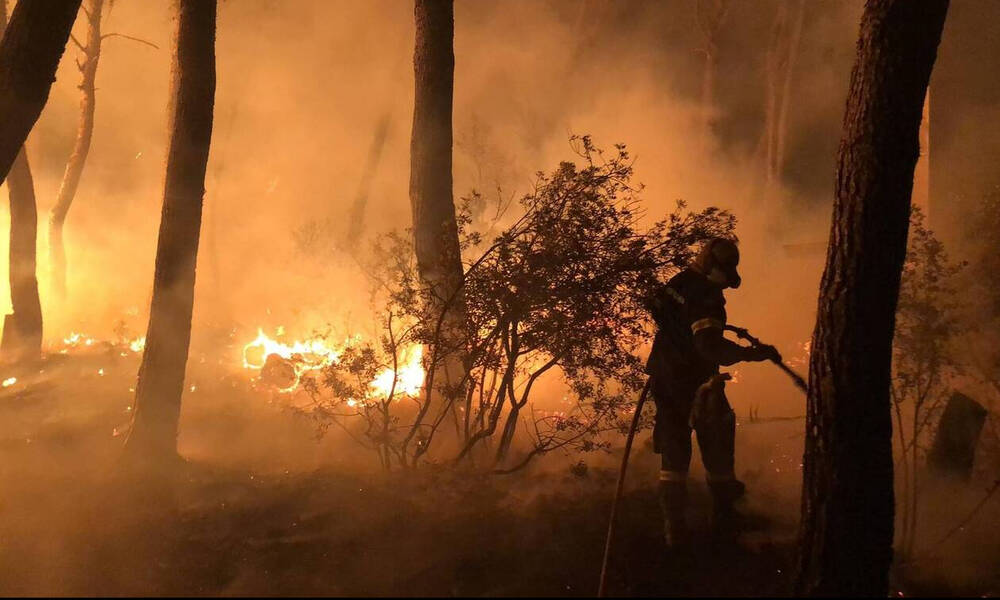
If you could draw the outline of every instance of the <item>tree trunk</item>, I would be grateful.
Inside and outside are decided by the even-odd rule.
[[[787,124],[793,77],[801,43],[801,37],[805,16],[805,0],[799,0],[789,36],[787,46],[787,57],[783,77],[783,82],[776,122],[774,169],[776,178],[780,175],[784,167],[787,132]]]
[[[35,0],[28,2],[17,2],[0,45],[0,148],[0,184],[5,180],[30,131],[37,120],[47,100],[59,61],[64,51],[81,0]]]
[[[922,106],[949,0],[868,0],[862,21],[839,149],[834,208],[827,262],[821,284],[816,327],[812,341],[802,504],[801,550],[797,589],[799,595],[887,596],[892,550],[894,512],[892,434],[889,393],[892,342],[901,271],[905,255],[914,169],[918,155],[918,134]]]
[[[5,316],[0,353],[4,359],[12,361],[33,360],[39,358],[41,350],[43,325],[36,274],[37,212],[32,175],[26,154],[23,149],[15,159],[7,179],[10,204],[9,279],[12,313]]]
[[[176,440],[191,329],[195,278],[206,170],[212,131],[216,79],[215,56],[216,0],[180,0],[174,62],[172,72],[171,131],[149,324],[137,386],[133,422],[126,446],[132,455],[147,459],[170,459],[176,456]]]
[[[86,46],[81,49],[83,53],[83,61],[76,61],[82,74],[80,112],[77,136],[72,153],[66,167],[55,205],[50,216],[49,227],[49,242],[50,264],[53,291],[60,300],[66,296],[66,261],[63,240],[63,228],[67,214],[74,199],[83,171],[91,144],[94,122],[96,96],[95,92],[96,75],[101,49],[101,32],[100,28],[103,0],[87,0],[85,6],[88,29]]]
[[[372,181],[377,170],[386,141],[391,123],[391,112],[386,112],[380,119],[376,127],[356,195],[349,213],[349,220],[345,236],[347,249],[352,252],[356,252],[365,228],[365,220]]]
[[[696,0],[695,10],[697,22],[703,36],[705,46],[703,50],[705,59],[702,81],[702,124],[705,140],[710,142],[712,133],[712,122],[711,117],[715,109],[715,84],[718,61],[718,37],[731,6],[730,0]]]
[[[12,308],[12,314],[6,315],[4,320],[0,354],[4,360],[15,361],[36,359],[40,356],[42,337],[42,319],[36,275],[37,210],[32,177],[28,160],[23,147],[12,165],[7,179],[10,210],[9,277]],[[0,0],[0,36],[7,25],[7,11],[6,0]]]
[[[452,187],[452,119],[454,60],[453,46],[454,22],[452,0],[416,0],[414,13],[416,29],[414,60],[415,90],[411,147],[410,196],[416,258],[420,276],[433,292],[436,305],[431,307],[431,326],[448,303],[443,334],[438,346],[443,346],[448,350],[438,356],[435,381],[442,382],[446,387],[457,383],[460,359],[454,352],[463,326],[464,310],[459,293],[463,275]]]

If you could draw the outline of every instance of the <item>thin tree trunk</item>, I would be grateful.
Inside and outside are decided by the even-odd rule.
[[[776,124],[776,142],[774,163],[775,176],[779,176],[784,168],[787,133],[787,124],[791,94],[793,76],[801,42],[801,38],[805,15],[805,0],[799,0],[791,31],[788,39],[787,56],[783,78],[783,82]]]
[[[347,249],[352,252],[356,251],[365,229],[365,221],[372,181],[379,165],[383,149],[385,145],[391,123],[391,112],[387,111],[379,120],[376,127],[356,195],[349,213],[349,219],[345,237]]]
[[[705,46],[703,50],[705,56],[705,60],[702,81],[702,124],[706,142],[711,140],[711,116],[715,108],[715,84],[718,61],[718,37],[729,11],[731,7],[730,0],[696,0],[695,11],[698,24],[703,36]]]
[[[175,53],[172,75],[171,137],[167,161],[164,197],[155,266],[152,302],[144,352],[137,385],[133,423],[126,446],[133,456],[154,460],[175,458],[179,417],[190,338],[196,267],[207,164],[212,131],[216,79],[215,56],[216,0],[180,0]]]
[[[43,322],[36,273],[37,213],[32,174],[26,154],[22,148],[12,166],[7,181],[9,190],[10,208],[9,275],[12,311],[4,320],[2,341],[0,345],[0,352],[5,360],[15,361],[32,360],[40,358],[43,329]]]
[[[5,180],[30,131],[37,120],[47,100],[59,61],[64,51],[81,0],[33,0],[18,3],[12,11],[11,18],[0,45],[0,148],[0,184]]]
[[[30,360],[40,357],[42,338],[42,317],[36,275],[37,210],[32,175],[27,157],[22,146],[11,168],[7,179],[10,211],[9,274],[12,314],[6,315],[3,324],[3,336],[0,342],[0,355],[4,360],[13,361]],[[7,11],[6,0],[0,0],[0,36],[7,25]]]
[[[777,152],[777,126],[781,87],[779,86],[784,58],[783,51],[787,18],[787,6],[783,3],[778,6],[774,22],[771,29],[771,33],[765,61],[765,118],[763,138],[764,166],[766,195],[778,174],[776,168]]]
[[[66,167],[56,201],[51,213],[49,223],[49,248],[52,289],[56,296],[61,299],[66,297],[66,261],[63,237],[63,229],[68,212],[76,194],[90,148],[93,133],[96,97],[96,75],[101,49],[101,21],[103,0],[87,0],[84,5],[87,22],[87,44],[81,48],[84,60],[76,62],[83,77],[79,88],[82,92],[78,130],[73,150]]]
[[[441,359],[433,367],[440,375],[434,379],[448,388],[461,378],[461,355],[457,352],[464,326],[464,306],[459,295],[463,274],[453,196],[452,161],[452,120],[454,61],[454,17],[452,0],[416,0],[414,13],[416,27],[414,61],[415,89],[411,145],[410,196],[416,258],[420,276],[433,292],[435,301],[430,313],[430,322],[434,322],[451,298],[445,317],[442,339],[436,342],[445,349],[437,354]]]
[[[862,21],[839,150],[834,209],[826,268],[821,282],[817,321],[812,341],[802,504],[801,551],[797,587],[798,595],[885,596],[888,592],[888,571],[892,558],[894,519],[892,420],[889,393],[892,342],[901,271],[905,255],[914,169],[919,152],[918,135],[922,105],[948,7],[948,0],[868,0]]]

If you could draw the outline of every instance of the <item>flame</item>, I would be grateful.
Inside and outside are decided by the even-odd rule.
[[[16,383],[17,382],[17,378],[15,377],[11,377],[6,379],[2,381],[2,387],[6,388]]]
[[[84,334],[75,332],[71,332],[67,337],[63,339],[63,344],[69,347],[90,346],[96,341],[92,338]]]
[[[422,364],[422,358],[423,350],[422,346],[415,345],[401,351],[400,363],[395,372],[389,368],[384,369],[375,377],[370,386],[376,395],[387,396],[393,391],[393,381],[395,377],[395,394],[399,396],[414,396],[418,394],[423,386],[425,374]]]
[[[146,338],[144,336],[131,340],[128,344],[130,350],[135,353],[139,353],[143,351],[145,347]]]
[[[296,371],[306,371],[319,369],[336,361],[342,353],[340,349],[330,347],[321,339],[314,339],[307,341],[296,341],[289,345],[278,341],[268,336],[259,327],[257,338],[244,346],[243,351],[243,366],[248,369],[263,369],[267,357],[273,354],[277,355],[296,364]]]
[[[285,343],[267,335],[262,328],[258,328],[257,337],[243,347],[242,360],[244,369],[263,370],[269,356],[276,355],[289,362],[294,370],[294,381],[286,387],[278,388],[278,392],[287,393],[297,389],[303,375],[311,371],[315,371],[337,362],[347,344],[360,339],[358,335],[347,340],[343,346],[335,347],[321,338]],[[376,374],[370,385],[369,397],[388,396],[392,391],[395,399],[418,394],[424,383],[424,372],[422,364],[422,347],[417,344],[401,349],[399,363],[396,370],[385,368]],[[349,399],[348,404],[353,407],[359,402],[355,399]],[[284,334],[284,327],[279,327],[277,336]]]
[[[145,347],[146,339],[143,335],[133,339],[115,342],[103,342],[86,334],[72,331],[62,339],[62,346],[59,350],[60,353],[67,354],[70,350],[74,350],[82,348],[88,348],[102,343],[114,346],[122,345],[128,348],[132,353],[142,353]],[[122,352],[121,356],[127,356],[126,352]]]

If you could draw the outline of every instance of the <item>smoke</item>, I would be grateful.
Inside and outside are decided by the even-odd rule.
[[[457,1],[455,11],[454,175],[456,200],[473,189],[515,197],[528,189],[537,173],[574,157],[567,141],[570,134],[590,134],[600,147],[625,142],[631,151],[650,223],[684,200],[693,210],[716,205],[738,215],[744,286],[727,294],[729,319],[773,344],[805,374],[805,344],[811,336],[832,203],[834,162],[861,6],[832,0],[810,1],[792,86],[786,163],[777,184],[766,186],[758,148],[764,121],[765,55],[778,1],[735,2],[721,34],[716,106],[710,107],[712,130],[706,133],[701,94],[704,41],[695,19],[694,2],[529,0]],[[365,246],[342,247],[352,206],[362,189],[372,140],[381,123],[387,123],[384,148],[370,175],[364,219],[366,237],[409,226],[409,139],[412,114],[412,4],[396,0],[227,0],[220,3],[217,46],[218,86],[196,289],[194,334],[180,444],[185,455],[249,469],[359,468],[366,459],[338,432],[316,445],[309,427],[265,402],[248,407],[231,372],[239,369],[239,350],[258,330],[282,326],[300,336],[330,324],[340,333],[378,334],[361,269]],[[49,289],[46,224],[74,138],[80,92],[72,45],[67,50],[43,114],[27,143],[39,205],[39,276],[48,343],[55,344],[72,330],[111,339],[120,320],[137,336],[146,331],[162,193],[172,30],[171,3],[119,2],[107,11],[103,29],[150,41],[157,49],[119,36],[105,40],[97,80],[97,107],[93,146],[65,229],[70,295],[62,302]],[[786,520],[798,510],[800,420],[741,426],[738,474],[759,490],[756,506]],[[768,364],[740,365],[727,393],[741,421],[754,409],[761,418],[804,416],[804,399],[785,376]],[[114,423],[125,422],[135,364],[124,360],[116,366]],[[637,470],[648,478],[656,466],[645,448]],[[309,228],[317,235],[305,252],[295,233]],[[0,226],[7,225],[7,209],[0,209]],[[550,463],[561,469],[572,457]]]

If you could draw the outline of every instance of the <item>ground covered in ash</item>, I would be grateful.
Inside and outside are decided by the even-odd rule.
[[[120,463],[121,432],[127,424],[138,355],[110,350],[81,355],[53,355],[40,365],[1,375],[18,379],[0,392],[0,595],[231,595],[578,596],[596,593],[618,454],[584,457],[586,469],[576,464],[580,456],[549,457],[536,468],[510,476],[487,476],[431,466],[416,473],[384,473],[341,438],[315,439],[311,422],[282,409],[275,397],[253,389],[239,372],[219,376],[217,367],[192,357],[179,446],[188,461],[160,479],[134,478]],[[747,530],[738,547],[727,550],[699,544],[687,559],[665,555],[654,488],[657,464],[646,442],[638,444],[623,505],[609,587],[610,595],[787,595],[790,589],[797,518],[801,420],[777,420],[740,424],[738,473],[748,483]],[[999,589],[994,569],[1000,548],[995,536],[983,536],[961,573],[949,579],[938,569],[913,567],[895,583],[902,593],[922,592],[988,594]],[[707,494],[696,469],[692,487],[692,522],[697,533],[707,530]],[[996,523],[996,512],[982,515],[979,523]],[[960,535],[956,545],[972,543]]]

